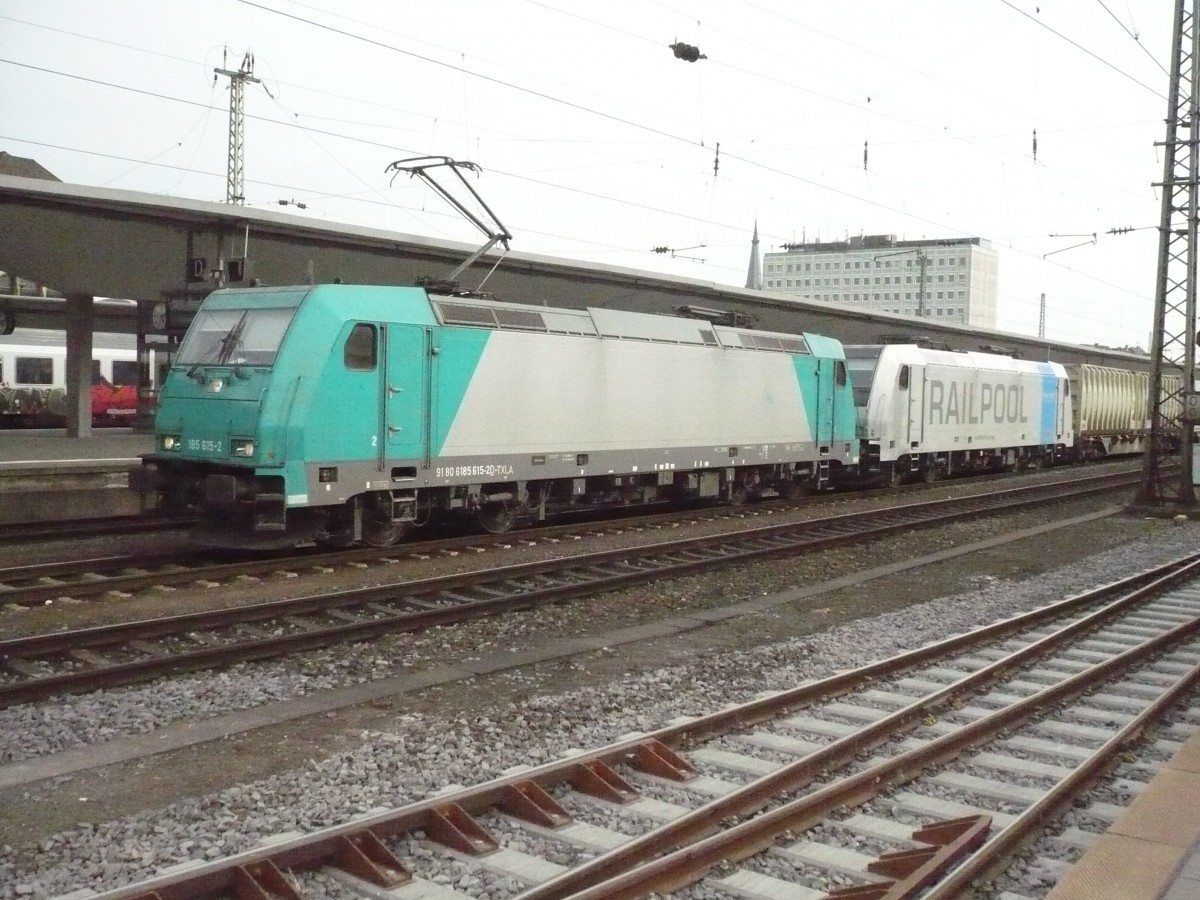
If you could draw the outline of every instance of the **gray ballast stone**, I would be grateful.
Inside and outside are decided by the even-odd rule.
[[[1079,828],[1075,826],[1070,826],[1051,838],[1057,843],[1070,848],[1086,850],[1091,847],[1100,836],[1099,834]]]
[[[572,747],[591,748],[627,731],[656,729],[672,717],[710,712],[722,705],[876,660],[1067,596],[1195,549],[1200,527],[1173,528],[1022,582],[978,577],[969,591],[760,648],[704,655],[677,665],[629,674],[565,694],[535,672],[510,670],[495,677],[501,685],[518,686],[521,698],[486,709],[486,717],[398,712],[389,733],[364,732],[361,747],[201,799],[188,799],[108,823],[76,826],[37,844],[0,849],[0,900],[50,897],[85,887],[106,891],[152,875],[162,866],[193,855],[251,850],[264,835],[341,824],[382,803],[399,804],[429,797],[447,782],[474,783],[518,763],[555,759]],[[173,730],[193,732],[210,720],[223,729],[239,710],[365,686],[381,695],[466,676],[435,661],[494,652],[512,635],[524,635],[564,617],[582,633],[593,633],[587,603],[493,621],[489,628],[470,625],[305,654],[281,662],[239,665],[231,669],[0,710],[0,778],[6,764],[75,747],[116,737],[118,746],[130,747],[135,734],[169,741]],[[416,852],[422,877],[438,886],[437,900],[468,890],[480,900],[519,893],[518,881],[451,858],[440,850]],[[977,812],[968,806],[915,794],[912,815],[903,810],[903,792],[870,805],[881,816],[924,821]],[[759,740],[775,761],[808,755],[828,739],[781,732]],[[655,825],[618,806],[588,811],[590,823],[637,834]],[[814,900],[821,895],[798,885],[758,877],[759,891],[741,896]],[[559,863],[589,852],[562,839],[546,840],[522,830],[530,846],[548,845]],[[1102,824],[1123,812],[1095,804],[1072,811],[1073,823]],[[676,582],[640,588],[649,604],[682,591]],[[711,881],[681,893],[694,898],[738,894]],[[1029,755],[1046,764],[1074,762],[1071,741],[1063,739],[1060,753]],[[1164,670],[1122,680],[1145,685],[1173,683],[1179,677]],[[349,896],[350,888],[321,875],[326,891],[312,890],[313,897]],[[744,569],[731,572],[735,592],[748,594],[757,589]],[[725,738],[721,749],[755,752],[754,743]],[[419,884],[394,894],[404,900],[421,900]],[[1058,665],[1047,681],[1058,681],[1077,668]],[[885,691],[910,689],[889,680],[870,687]],[[924,671],[914,671],[913,681],[940,681]],[[1104,692],[1141,696],[1112,685]],[[992,814],[998,828],[1013,816]],[[1145,625],[1153,631],[1169,627],[1160,620]],[[499,634],[479,645],[476,633]],[[462,876],[470,865],[478,881]],[[985,749],[1008,752],[999,742]],[[1162,742],[1151,753],[1163,757]],[[17,885],[32,893],[15,895]]]

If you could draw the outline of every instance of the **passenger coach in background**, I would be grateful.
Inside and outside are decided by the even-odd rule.
[[[421,288],[323,285],[217,291],[207,298],[184,339],[160,396],[155,450],[131,476],[131,484],[167,509],[199,513],[209,541],[246,545],[365,542],[382,547],[434,516],[464,515],[497,532],[567,510],[695,498],[740,502],[749,497],[793,495],[831,485],[841,469],[857,464],[853,403],[841,343],[821,335],[768,333],[691,319],[598,309],[580,310],[527,306],[462,295],[431,295]]]
[[[34,329],[20,329],[0,340],[0,429],[63,427],[66,422],[66,353],[62,332]],[[137,372],[136,351],[131,347],[117,346],[119,335],[97,334],[93,351],[90,399],[93,425],[131,425],[137,411]]]

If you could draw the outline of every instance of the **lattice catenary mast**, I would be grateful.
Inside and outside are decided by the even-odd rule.
[[[226,68],[215,68],[214,73],[230,77],[229,131],[227,173],[227,203],[244,204],[244,172],[245,86],[247,82],[258,83],[262,80],[254,76],[254,56],[247,51],[238,70],[230,70]]]
[[[1196,320],[1197,187],[1200,128],[1200,94],[1197,89],[1198,33],[1195,26],[1195,0],[1176,0],[1173,28],[1171,75],[1164,147],[1164,168],[1154,320],[1152,327],[1152,367],[1148,404],[1150,435],[1144,459],[1143,480],[1136,505],[1166,511],[1171,507],[1189,511],[1197,505],[1193,484],[1192,435],[1197,419],[1195,380]],[[1179,373],[1181,388],[1163,393],[1164,375]],[[1177,465],[1171,452],[1174,441],[1183,436]]]

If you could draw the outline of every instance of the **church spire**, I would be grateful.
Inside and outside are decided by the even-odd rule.
[[[758,290],[762,290],[762,277],[759,250],[759,240],[757,228],[757,220],[755,220],[751,251],[751,255],[745,287],[749,289]]]

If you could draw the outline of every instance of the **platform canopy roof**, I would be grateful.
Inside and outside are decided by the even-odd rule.
[[[410,285],[427,278],[441,279],[475,252],[479,246],[308,218],[291,213],[0,174],[0,270],[54,289],[59,294],[173,303],[194,300],[217,286],[216,272],[228,283],[281,285],[331,282]],[[499,253],[495,248],[460,276],[462,288],[475,289],[494,268],[485,289],[503,300],[573,308],[604,307],[646,312],[728,316],[770,331],[827,333],[847,343],[874,343],[906,335],[927,337],[955,349],[1010,347],[1024,358],[1144,367],[1148,360],[1125,353],[887,315],[858,312],[738,287],[620,267],[604,266],[512,251],[497,265]],[[33,326],[55,327],[52,299],[0,296],[0,301]],[[109,305],[104,313],[97,306],[97,330],[133,330],[134,308]]]

